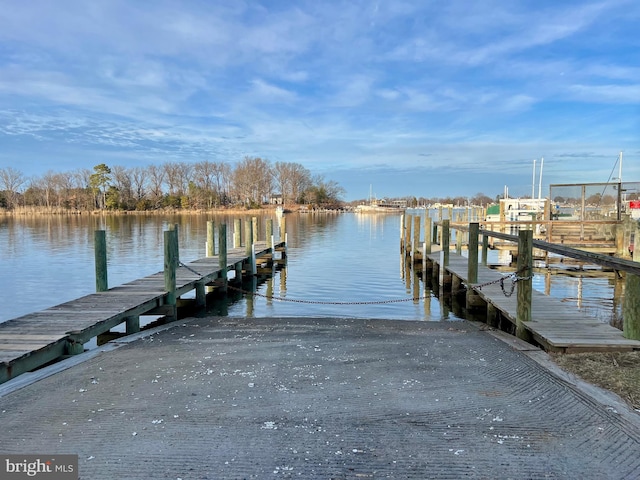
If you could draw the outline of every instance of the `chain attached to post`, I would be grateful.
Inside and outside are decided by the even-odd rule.
[[[473,286],[479,290],[483,289],[482,288],[490,285],[499,284],[503,293],[507,297],[511,297],[515,290],[516,282],[530,280],[533,278],[533,275],[525,276],[518,275],[530,269],[526,267],[521,270],[502,277],[499,279]],[[505,288],[505,280],[512,279],[511,285],[508,292]]]

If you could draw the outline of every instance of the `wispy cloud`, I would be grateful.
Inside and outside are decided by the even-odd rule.
[[[161,162],[171,159],[197,161],[205,158],[237,161],[247,154],[302,163],[316,172],[349,172],[353,176],[388,168],[401,175],[447,168],[459,175],[478,175],[493,168],[496,187],[502,175],[522,175],[521,183],[526,185],[530,160],[544,153],[550,173],[568,181],[602,173],[596,163],[624,148],[629,154],[629,169],[640,177],[639,111],[640,79],[636,25],[640,17],[640,4],[631,0],[608,0],[530,3],[523,0],[476,3],[458,0],[443,4],[405,0],[390,2],[314,2],[212,2],[165,0],[149,5],[121,0],[7,1],[0,18],[0,139],[7,146],[0,156],[0,169],[18,158],[29,174],[39,173],[43,157],[88,162]],[[574,158],[576,163],[594,162],[591,169],[574,170],[567,166]]]

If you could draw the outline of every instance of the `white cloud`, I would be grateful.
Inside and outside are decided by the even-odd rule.
[[[616,103],[635,104],[640,103],[640,84],[632,85],[574,85],[570,87],[570,91],[573,95],[573,98],[584,102],[607,103]]]

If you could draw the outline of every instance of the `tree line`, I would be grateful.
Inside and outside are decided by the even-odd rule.
[[[299,204],[327,207],[333,207],[339,204],[344,190],[338,183],[316,175],[300,164],[292,162],[272,162],[258,157],[247,157],[233,166],[226,162],[201,161],[196,163],[171,162],[143,167],[109,166],[103,163],[89,169],[61,172],[48,171],[41,176],[27,178],[15,167],[0,168],[0,208],[11,209],[22,206],[85,211],[100,210],[137,210],[141,211],[165,209],[206,209],[232,207],[256,208],[268,203]]]

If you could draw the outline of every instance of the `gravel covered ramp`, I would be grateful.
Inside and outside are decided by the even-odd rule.
[[[408,479],[544,479],[640,479],[640,423],[578,389],[498,338],[466,322],[444,323],[340,319],[259,319],[199,318],[92,356],[81,363],[0,397],[0,452],[37,455],[41,453],[78,454],[82,479],[356,479],[379,478]]]

